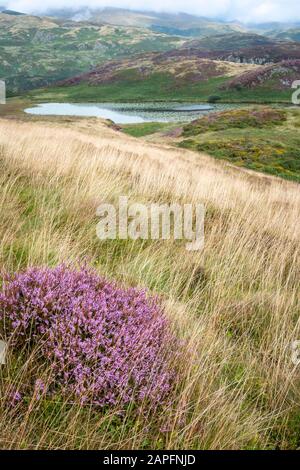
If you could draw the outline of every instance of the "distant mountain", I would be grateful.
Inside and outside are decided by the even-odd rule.
[[[264,22],[266,23],[255,24],[249,23],[251,24],[244,25],[251,31],[256,32],[260,34],[264,34],[269,35],[275,34],[281,31],[285,31],[292,28],[299,28],[300,26],[300,22]]]
[[[19,16],[23,16],[26,14],[17,11],[11,10],[7,10],[3,8],[3,10],[0,6],[0,12],[6,14],[6,15]]]
[[[47,85],[54,82],[94,68],[99,64],[108,60],[151,51],[166,51],[184,43],[182,39],[155,32],[148,29],[108,25],[103,23],[86,22],[77,22],[60,18],[41,17],[19,14],[9,13],[0,13],[0,78],[6,80],[10,93]]]
[[[286,39],[295,41],[299,40],[300,22],[291,23],[283,22],[267,22],[259,24],[244,24],[238,21],[224,21],[217,19],[211,19],[183,13],[174,14],[170,13],[162,13],[150,11],[141,11],[106,7],[108,8],[85,8],[63,9],[50,9],[47,13],[48,15],[76,21],[90,21],[103,23],[103,22],[119,26],[138,27],[146,28],[153,31],[162,32],[171,35],[176,35],[188,38],[203,38],[210,36],[238,33],[245,33],[256,34],[281,39]]]
[[[197,40],[186,41],[180,48],[191,50],[193,54],[197,53],[199,57],[204,57],[212,59],[226,61],[242,63],[249,63],[261,65],[266,64],[280,62],[286,60],[300,59],[300,43],[289,41],[281,41],[255,34],[245,33],[236,33],[225,35],[218,35]]]
[[[290,29],[288,29],[281,31],[273,31],[270,33],[269,34],[270,36],[280,40],[289,41],[295,41],[300,42],[300,27],[296,28]]]
[[[300,42],[300,22],[289,23],[283,22],[272,22],[268,23],[265,23],[253,25],[254,24],[246,25],[250,30],[257,33],[271,38],[276,40],[293,41]]]
[[[170,35],[175,35],[187,37],[202,37],[217,34],[223,34],[238,31],[247,31],[239,22],[224,22],[196,16],[183,13],[174,14],[170,13],[159,13],[151,11],[141,11],[112,8],[93,9],[83,8],[78,9],[52,9],[48,11],[48,15],[61,17],[74,20],[86,20],[96,22],[103,22],[115,25],[129,27],[139,27],[151,29],[153,31]]]
[[[260,46],[265,46],[274,45],[274,40],[270,38],[260,35],[253,33],[237,32],[232,33],[224,34],[219,34],[212,36],[205,37],[200,39],[195,39],[188,41],[183,44],[182,48],[195,48],[200,50],[211,51],[230,51],[245,48]]]

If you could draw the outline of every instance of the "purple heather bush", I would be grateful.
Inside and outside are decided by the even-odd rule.
[[[169,367],[171,356],[178,345],[170,331],[170,325],[158,300],[148,295],[146,291],[133,288],[123,289],[101,277],[91,270],[85,267],[78,270],[64,266],[53,268],[34,268],[6,277],[0,295],[0,323],[1,333],[9,340],[10,348],[17,352],[25,349],[28,354],[37,347],[39,351],[39,363],[49,369],[47,380],[47,393],[72,396],[83,404],[94,404],[102,407],[119,403],[123,405],[129,402],[139,403],[145,399],[156,405],[164,401],[170,392],[174,378],[174,371]],[[30,378],[32,388],[38,397],[46,393],[46,385],[37,372],[35,376]]]

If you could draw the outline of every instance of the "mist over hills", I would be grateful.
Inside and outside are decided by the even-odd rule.
[[[61,17],[78,21],[84,21],[103,22],[120,26],[129,26],[147,28],[157,32],[188,37],[196,36],[201,37],[212,34],[246,30],[244,26],[238,22],[227,22],[220,20],[216,20],[185,13],[160,13],[152,11],[141,11],[107,7],[98,9],[83,8],[77,9],[51,9],[47,11],[47,15]]]
[[[228,21],[217,18],[210,18],[184,13],[164,13],[152,11],[143,11],[109,7],[99,8],[87,8],[61,9],[50,9],[45,13],[50,16],[55,16],[78,21],[103,21],[112,24],[123,26],[131,26],[148,28],[171,34],[176,34],[186,36],[193,36],[204,37],[211,34],[217,34],[228,33],[237,31],[246,32],[254,32],[258,34],[275,36],[286,31],[300,29],[300,21],[294,22],[278,22],[246,23],[236,20]]]

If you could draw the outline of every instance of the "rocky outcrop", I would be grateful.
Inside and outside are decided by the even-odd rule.
[[[266,84],[272,82],[272,88],[281,90],[291,88],[292,82],[300,78],[300,60],[290,60],[288,61],[283,61],[277,64],[262,66],[252,71],[247,72],[235,77],[222,86],[221,89],[228,89],[226,90],[242,88],[254,88],[258,86],[268,85]]]

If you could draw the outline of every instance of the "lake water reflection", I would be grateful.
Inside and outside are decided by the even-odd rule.
[[[211,112],[220,110],[231,109],[238,106],[226,104],[188,103],[165,102],[161,103],[153,102],[151,103],[43,103],[30,108],[25,109],[25,113],[39,115],[76,116],[97,117],[111,120],[118,124],[131,124],[155,121],[156,122],[179,122],[190,121]]]

